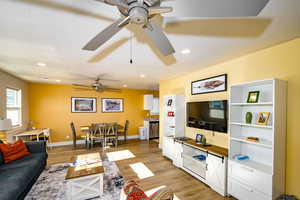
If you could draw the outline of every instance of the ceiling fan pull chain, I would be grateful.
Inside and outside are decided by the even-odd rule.
[[[131,31],[130,42],[130,64],[133,64],[133,34]]]

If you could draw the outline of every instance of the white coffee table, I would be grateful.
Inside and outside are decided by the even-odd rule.
[[[94,163],[75,166],[69,166],[66,177],[67,185],[67,196],[68,200],[84,200],[92,198],[101,196],[103,193],[103,181],[104,169],[100,160]],[[91,160],[91,158],[97,158],[101,159],[100,154],[98,153],[94,153],[92,154],[87,154],[78,156],[73,160],[87,159]]]

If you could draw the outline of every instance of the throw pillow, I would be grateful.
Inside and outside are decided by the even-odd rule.
[[[9,163],[13,161],[23,157],[29,155],[30,153],[27,148],[25,144],[22,140],[19,140],[13,144],[0,144],[0,150],[2,153],[4,158],[4,162],[7,163]]]

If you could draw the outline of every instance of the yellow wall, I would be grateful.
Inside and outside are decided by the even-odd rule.
[[[287,155],[286,188],[288,193],[296,195],[300,198],[300,188],[299,184],[300,178],[300,149],[300,131],[299,133],[300,113],[300,39],[296,39],[291,41],[263,50],[220,64],[200,69],[192,73],[170,80],[160,82],[160,99],[166,94],[186,94],[186,100],[189,101],[214,100],[228,99],[228,92],[223,92],[219,93],[198,95],[190,96],[190,85],[191,81],[227,73],[229,86],[232,84],[271,78],[277,78],[288,81],[287,112]],[[228,140],[227,135],[219,134],[213,137],[210,132],[205,132],[208,137],[208,142],[223,146],[228,146]],[[196,129],[186,128],[186,136],[194,136],[195,132],[200,131]],[[163,134],[163,126],[161,126],[160,133]],[[161,114],[161,122],[163,118]]]
[[[83,125],[88,125],[94,122],[117,122],[124,125],[126,119],[130,120],[129,131],[129,135],[138,135],[138,127],[143,125],[143,121],[144,117],[147,117],[148,112],[143,110],[143,94],[153,94],[158,96],[158,91],[125,89],[120,92],[105,92],[101,93],[92,91],[77,91],[71,88],[73,86],[64,85],[29,83],[29,119],[37,122],[36,127],[44,127],[51,128],[51,134],[53,142],[61,142],[70,140],[71,138],[70,122],[74,122],[78,134],[79,132],[79,127]],[[71,113],[71,97],[97,97],[97,113]],[[124,112],[120,113],[101,113],[101,98],[124,98]],[[70,139],[66,137],[70,135]]]

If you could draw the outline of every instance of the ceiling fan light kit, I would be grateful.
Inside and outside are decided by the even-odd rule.
[[[124,27],[130,23],[141,26],[147,36],[155,45],[164,56],[167,56],[176,53],[172,45],[158,24],[152,20],[153,17],[160,14],[166,14],[167,17],[186,18],[192,17],[195,18],[205,18],[210,17],[214,18],[225,17],[225,18],[232,17],[242,17],[257,16],[270,0],[222,0],[224,1],[216,0],[96,0],[109,5],[116,6],[119,10],[123,17],[109,26],[97,35],[84,46],[82,50],[95,50],[117,33]],[[169,6],[161,6],[161,4],[166,4]]]

